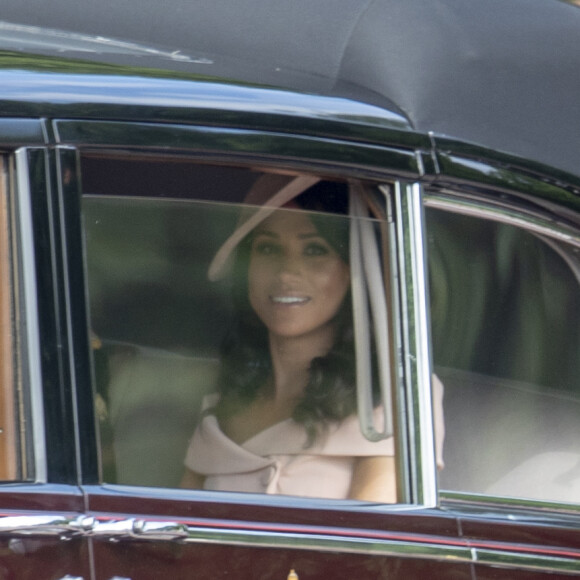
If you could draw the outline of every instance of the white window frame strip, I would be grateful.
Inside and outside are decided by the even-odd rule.
[[[47,482],[47,471],[46,448],[40,350],[40,332],[38,322],[38,314],[37,291],[30,180],[29,176],[28,149],[20,149],[15,152],[16,172],[16,190],[15,194],[19,247],[19,274],[22,284],[22,305],[24,354],[22,362],[26,369],[25,376],[28,382],[29,398],[31,408],[34,478],[37,483]]]

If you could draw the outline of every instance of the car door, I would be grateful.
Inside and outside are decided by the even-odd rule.
[[[349,577],[360,573],[373,577],[445,576],[471,579],[471,553],[459,538],[455,516],[434,510],[436,469],[427,332],[419,238],[404,234],[420,227],[420,188],[407,179],[418,169],[415,152],[324,139],[259,131],[208,128],[201,126],[69,121],[54,122],[60,140],[59,163],[66,185],[64,198],[73,320],[78,400],[85,421],[92,415],[97,441],[89,428],[81,430],[82,467],[89,516],[94,519],[91,535],[96,579],[231,576],[270,578]],[[393,415],[397,437],[397,502],[389,506],[381,502],[321,498],[271,494],[179,489],[189,439],[200,416],[201,399],[215,384],[217,347],[232,310],[224,287],[211,287],[206,270],[215,250],[238,218],[239,205],[232,205],[260,174],[312,174],[346,184],[360,180],[390,208],[374,225],[386,232],[384,254],[393,285],[386,303],[391,317],[389,332],[393,341],[385,355],[392,368],[405,368],[393,391]],[[404,349],[410,355],[394,364]]]
[[[575,177],[566,176],[555,182],[547,168],[536,167],[527,173],[507,161],[500,167],[480,154],[478,163],[463,149],[452,155],[442,143],[440,158],[442,173],[439,184],[425,194],[434,368],[446,386],[446,465],[440,476],[442,505],[457,512],[463,535],[476,553],[476,578],[520,578],[561,577],[580,573],[579,496],[580,385],[579,380],[580,248]]]
[[[83,535],[85,524],[83,499],[78,483],[76,459],[76,443],[70,375],[66,353],[68,343],[63,305],[62,281],[62,263],[58,255],[58,223],[53,221],[56,200],[49,152],[44,147],[42,122],[32,119],[1,119],[0,124],[0,332],[1,380],[0,395],[0,578],[90,578],[88,541]]]

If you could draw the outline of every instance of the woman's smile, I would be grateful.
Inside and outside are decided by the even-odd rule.
[[[275,304],[291,306],[294,305],[302,305],[310,301],[310,298],[306,297],[288,296],[271,296],[270,299]]]
[[[325,238],[321,236],[307,212],[283,209],[274,213],[257,228],[251,246],[248,281],[249,299],[254,310],[273,336],[296,337],[318,331],[327,332],[332,327],[332,323],[346,296],[350,282],[349,267]]]

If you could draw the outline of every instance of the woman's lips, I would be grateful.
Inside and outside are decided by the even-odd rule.
[[[310,298],[308,297],[291,296],[283,295],[273,296],[273,295],[269,298],[274,304],[281,305],[299,305],[304,304],[310,301]]]

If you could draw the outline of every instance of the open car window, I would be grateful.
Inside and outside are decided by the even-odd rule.
[[[427,223],[432,309],[432,335],[435,369],[445,383],[446,444],[445,469],[439,477],[442,490],[536,500],[578,503],[580,496],[580,334],[580,238],[571,234],[568,243],[547,228],[541,233],[523,218],[502,224],[484,213],[485,207],[480,208],[481,217],[462,215],[449,206],[448,210],[427,208]]]
[[[395,361],[397,316],[391,296],[394,272],[389,260],[392,240],[388,220],[388,189],[332,178],[225,165],[205,165],[181,158],[121,158],[88,155],[82,159],[83,193],[82,204],[96,411],[101,445],[101,474],[103,482],[156,487],[181,487],[189,470],[201,476],[191,488],[396,502],[395,446],[393,420],[398,380]],[[274,388],[273,344],[288,337],[319,337],[320,328],[331,329],[328,345],[321,349],[318,338],[309,345],[319,356],[309,355],[307,390],[294,397],[290,409],[272,408]],[[358,494],[357,473],[371,473],[380,492]],[[299,274],[271,274],[275,270],[310,268],[309,281],[303,286]],[[267,188],[267,213],[259,199]],[[359,249],[351,247],[353,236],[360,240]],[[311,312],[302,318],[291,318],[299,311]]]

